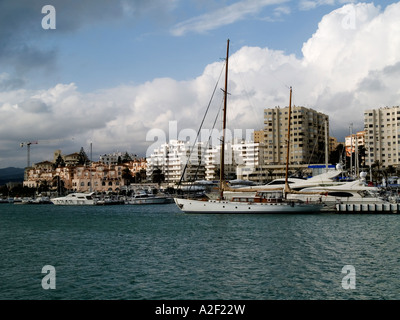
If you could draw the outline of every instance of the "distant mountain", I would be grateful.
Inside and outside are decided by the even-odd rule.
[[[0,169],[0,186],[5,184],[9,182],[23,182],[24,178],[24,169],[22,168],[8,167],[9,168],[4,168]]]

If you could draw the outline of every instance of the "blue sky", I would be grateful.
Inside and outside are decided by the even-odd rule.
[[[197,128],[196,122],[182,110],[186,104],[199,117],[208,98],[207,92],[201,92],[205,97],[192,105],[194,97],[200,94],[193,86],[204,79],[209,69],[224,58],[227,38],[231,39],[231,53],[242,63],[240,77],[248,82],[248,90],[254,93],[252,102],[260,117],[256,123],[243,118],[243,129],[262,125],[263,108],[273,107],[277,103],[284,104],[287,88],[282,85],[260,98],[262,89],[252,85],[257,81],[249,66],[255,63],[254,59],[265,63],[253,67],[261,72],[281,70],[273,76],[286,85],[293,85],[300,91],[296,97],[298,104],[308,106],[330,115],[332,133],[342,139],[349,125],[340,123],[340,110],[350,108],[354,111],[356,124],[362,129],[362,114],[358,109],[396,104],[397,95],[383,102],[387,90],[371,99],[362,100],[355,90],[368,81],[373,71],[379,72],[395,66],[399,57],[395,52],[390,57],[382,51],[366,52],[360,60],[374,54],[378,59],[368,62],[368,68],[356,67],[359,77],[349,80],[344,65],[334,65],[339,57],[331,55],[331,51],[348,41],[341,51],[358,52],[357,48],[363,50],[368,28],[372,28],[384,14],[391,17],[386,7],[398,1],[381,1],[369,2],[338,0],[293,1],[287,0],[210,0],[198,1],[186,0],[120,1],[94,0],[73,1],[49,0],[0,0],[0,121],[3,128],[0,137],[0,168],[14,165],[24,167],[25,155],[18,147],[20,141],[43,140],[32,154],[33,162],[51,159],[53,150],[59,148],[66,152],[74,152],[82,146],[87,147],[89,141],[95,141],[99,153],[121,151],[144,154],[149,144],[145,134],[153,128],[167,129],[169,121],[178,121],[180,128],[188,127]],[[42,17],[41,8],[48,3],[56,8],[56,30],[44,30],[41,25]],[[327,86],[311,94],[317,85],[310,80],[321,75],[317,71],[325,69],[338,77],[334,80],[323,78]],[[356,25],[350,31],[339,24],[346,16],[347,11]],[[376,30],[396,29],[398,22],[389,20],[387,27],[381,23]],[[231,98],[235,110],[240,107],[242,101]],[[93,111],[81,112],[81,119],[78,111],[89,106]],[[310,48],[305,57],[303,49],[306,42]],[[57,145],[44,142],[65,139]],[[341,85],[345,80],[354,85],[352,92],[349,85]],[[264,87],[272,86],[266,75]],[[387,38],[385,46],[398,40]],[[47,124],[64,122],[65,127]],[[235,76],[240,74],[233,71],[232,80],[236,85]],[[119,127],[131,127],[131,131],[125,131]],[[312,56],[328,55],[316,60]],[[273,91],[280,97],[270,98]],[[372,101],[370,106],[361,101]],[[142,113],[142,109],[148,110],[148,115]],[[240,111],[235,111],[237,118],[241,115]],[[381,53],[382,57],[383,64],[378,61]],[[125,137],[130,134],[135,136],[130,139]],[[166,96],[164,100],[157,94]],[[379,34],[373,35],[380,40]]]
[[[283,51],[301,56],[301,49],[304,42],[309,39],[316,30],[321,17],[349,1],[306,1],[315,4],[303,9],[305,1],[258,1],[254,0],[238,1],[211,1],[173,0],[171,1],[145,1],[157,7],[158,3],[169,3],[158,9],[152,8],[138,8],[139,13],[121,12],[119,17],[95,18],[98,11],[112,11],[112,7],[121,7],[121,1],[97,5],[96,12],[91,12],[90,7],[95,1],[84,1],[82,6],[73,6],[68,11],[57,5],[57,1],[53,1],[56,12],[56,30],[42,30],[40,23],[45,14],[38,12],[29,16],[31,23],[37,22],[32,31],[26,30],[21,25],[21,33],[29,33],[29,42],[32,46],[52,52],[52,59],[48,64],[32,67],[30,71],[21,70],[21,75],[26,79],[28,87],[39,88],[53,85],[60,82],[65,83],[75,82],[80,89],[85,92],[126,83],[140,83],[160,77],[171,77],[177,80],[191,79],[201,74],[205,66],[224,56],[226,38],[231,38],[232,53],[244,46],[258,46]],[[231,7],[233,11],[237,9],[233,6],[241,4],[245,7],[254,2],[254,9],[243,15],[232,12],[232,17],[228,22],[223,21],[227,8]],[[208,20],[207,15],[221,13],[215,18],[222,19],[204,30],[191,25],[191,20],[206,24]],[[65,26],[64,21],[77,19],[76,27]],[[90,16],[88,23],[76,13],[80,11]],[[181,25],[187,29],[181,34],[175,34],[174,30]],[[35,7],[40,8],[42,3],[51,4],[51,1],[29,1],[40,4]],[[124,1],[133,7],[142,1]],[[380,5],[384,6],[395,1],[379,1]],[[15,66],[11,65],[8,70],[12,72]]]

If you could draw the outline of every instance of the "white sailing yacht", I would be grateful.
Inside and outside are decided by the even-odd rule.
[[[309,213],[321,211],[324,206],[322,203],[307,203],[303,201],[295,199],[288,200],[285,193],[290,191],[287,180],[288,170],[288,158],[286,168],[286,187],[284,191],[280,190],[276,191],[271,190],[267,192],[258,192],[254,195],[246,196],[247,195],[234,196],[229,200],[224,199],[224,191],[229,189],[226,184],[224,178],[224,156],[226,123],[228,71],[229,45],[229,38],[227,44],[227,50],[225,68],[224,108],[223,111],[223,128],[222,132],[220,161],[221,165],[220,172],[220,186],[219,184],[220,195],[218,199],[214,200],[199,200],[179,198],[173,198],[176,204],[184,213],[214,213],[229,214],[233,213],[238,214],[284,213]],[[289,120],[289,136],[290,134],[290,120],[291,106],[292,90],[290,87]],[[287,157],[289,156],[289,144],[288,142]]]

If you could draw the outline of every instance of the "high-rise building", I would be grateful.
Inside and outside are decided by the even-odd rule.
[[[255,130],[253,133],[253,139],[254,143],[262,143],[264,140],[264,130]]]
[[[309,108],[293,106],[292,109],[290,131],[290,151],[289,160],[290,164],[324,163],[326,147],[325,149],[326,138],[329,132],[329,116]],[[265,164],[278,165],[285,164],[287,159],[287,146],[289,122],[289,107],[282,108],[277,107],[264,110],[264,142],[265,146],[264,157]]]
[[[388,107],[376,109],[366,110],[364,114],[365,145],[366,151],[366,165],[372,165],[375,161],[379,161],[382,167],[395,166],[399,166],[400,162],[400,106]]]

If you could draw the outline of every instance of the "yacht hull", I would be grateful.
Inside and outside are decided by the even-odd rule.
[[[124,203],[131,205],[143,205],[162,204],[168,204],[172,202],[170,198],[164,197],[150,197],[148,198],[134,198],[127,201]]]
[[[288,213],[312,213],[321,212],[324,206],[323,204],[311,204],[295,202],[294,201],[270,203],[248,203],[214,200],[196,200],[176,198],[174,200],[177,206],[185,213],[207,213],[230,214],[265,214]]]

